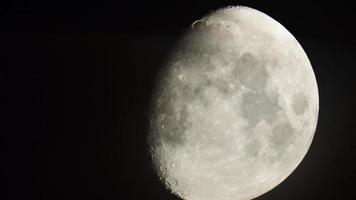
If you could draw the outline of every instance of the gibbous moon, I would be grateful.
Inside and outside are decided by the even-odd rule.
[[[306,154],[312,141],[317,123],[319,104],[317,83],[312,67],[303,49],[291,33],[276,21],[262,12],[246,7],[227,7],[216,11],[193,23],[187,32],[179,42],[158,76],[151,102],[149,115],[150,133],[148,138],[153,164],[160,178],[172,192],[186,200],[245,200],[257,197],[277,186],[292,173]]]

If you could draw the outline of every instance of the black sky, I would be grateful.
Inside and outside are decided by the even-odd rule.
[[[319,87],[320,103],[319,122],[313,143],[306,157],[294,173],[274,190],[258,198],[262,200],[273,199],[355,199],[356,195],[354,191],[356,179],[356,131],[354,120],[356,100],[355,59],[356,53],[355,6],[341,1],[328,2],[274,1],[231,1],[175,0],[162,2],[156,1],[74,1],[17,0],[0,2],[0,79],[2,83],[3,115],[4,119],[0,130],[1,142],[0,180],[5,182],[0,199],[121,199],[126,200],[157,199],[177,199],[166,190],[152,170],[147,153],[146,139],[147,131],[145,115],[154,77],[175,41],[192,22],[220,7],[231,5],[246,5],[266,13],[281,23],[294,34],[305,50],[313,66]]]

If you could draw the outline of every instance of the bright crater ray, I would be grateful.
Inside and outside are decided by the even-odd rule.
[[[160,177],[171,191],[186,200],[241,200],[254,198],[272,189],[289,176],[302,160],[309,148],[316,128],[318,113],[318,90],[313,70],[305,52],[293,36],[279,23],[259,11],[245,7],[228,7],[217,11],[196,22],[179,43],[169,61],[159,75],[150,107],[150,130],[149,141],[153,163]]]

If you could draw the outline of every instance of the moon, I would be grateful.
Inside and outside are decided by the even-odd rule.
[[[301,162],[310,147],[317,125],[319,102],[317,82],[310,62],[302,47],[290,32],[279,23],[265,14],[252,8],[238,6],[222,8],[193,23],[178,43],[157,77],[149,108],[149,129],[148,142],[153,165],[159,177],[173,193],[186,200],[243,200],[255,198],[274,188],[290,175]]]

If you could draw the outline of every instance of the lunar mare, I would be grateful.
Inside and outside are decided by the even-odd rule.
[[[289,176],[302,160],[309,148],[316,128],[319,105],[317,83],[310,63],[303,49],[294,37],[280,24],[262,12],[246,7],[229,7],[218,10],[193,23],[191,28],[177,45],[166,65],[162,69],[158,77],[151,103],[149,115],[150,126],[149,143],[153,164],[159,176],[171,191],[186,200],[242,200],[254,198],[272,189]]]

